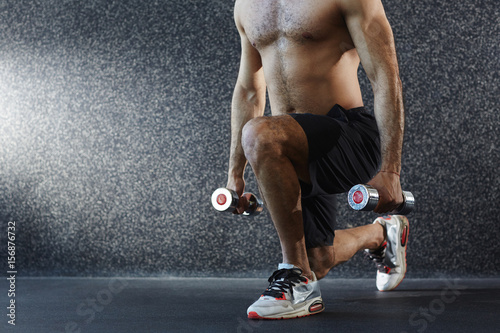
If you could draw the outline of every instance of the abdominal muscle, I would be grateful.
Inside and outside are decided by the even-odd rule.
[[[296,45],[287,45],[288,41],[284,39],[269,46],[260,51],[270,100],[272,115],[280,115],[290,113],[303,113],[326,114],[336,103],[347,109],[363,106],[363,102],[359,85],[357,73],[359,62],[359,58],[355,49],[342,53],[337,54],[324,45],[319,48]]]

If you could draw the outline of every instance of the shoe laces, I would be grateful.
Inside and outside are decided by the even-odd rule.
[[[279,298],[283,297],[283,294],[290,290],[293,297],[293,287],[297,284],[307,281],[307,279],[301,275],[302,271],[296,267],[292,269],[282,269],[275,271],[272,275],[268,280],[270,284],[268,288],[264,292],[261,296],[270,296],[275,298]]]
[[[379,272],[384,273],[389,273],[391,269],[391,268],[386,265],[385,264],[385,253],[387,245],[387,242],[384,242],[381,247],[375,250],[365,250],[364,253],[365,257],[369,260],[373,261],[376,265]]]

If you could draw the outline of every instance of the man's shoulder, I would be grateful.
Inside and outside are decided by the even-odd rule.
[[[235,16],[240,14],[244,9],[245,6],[248,5],[249,0],[236,0],[234,4],[234,12]]]
[[[234,14],[234,20],[237,27],[239,31],[243,30],[242,27],[242,20],[241,16],[244,11],[243,7],[244,7],[246,0],[236,0],[234,6],[234,11],[233,16]]]

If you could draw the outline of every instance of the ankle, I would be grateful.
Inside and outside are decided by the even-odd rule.
[[[305,273],[301,274],[307,278],[312,281],[317,280],[317,279],[312,271],[310,270],[308,274],[303,274]]]
[[[303,265],[289,264],[280,264],[279,268],[283,268],[288,269],[296,268],[301,270],[301,275],[309,279],[310,280],[314,280],[314,276],[312,270],[309,268],[305,269],[301,266]]]
[[[312,281],[313,280],[315,280],[314,275],[314,274],[310,268],[306,269],[304,269],[298,266],[295,267],[299,268],[302,272],[302,274],[301,275]]]
[[[387,235],[385,227],[382,224],[378,223],[374,223],[373,225],[375,230],[374,234],[373,243],[372,247],[368,248],[371,250],[377,250],[381,248],[384,244],[386,241]]]

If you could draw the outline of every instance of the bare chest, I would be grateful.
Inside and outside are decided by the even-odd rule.
[[[335,18],[334,1],[322,0],[247,0],[245,11],[243,14],[243,23],[246,34],[252,44],[258,48],[264,47],[278,40],[279,38],[284,37],[298,42],[308,40],[319,40],[327,37],[335,24]]]

